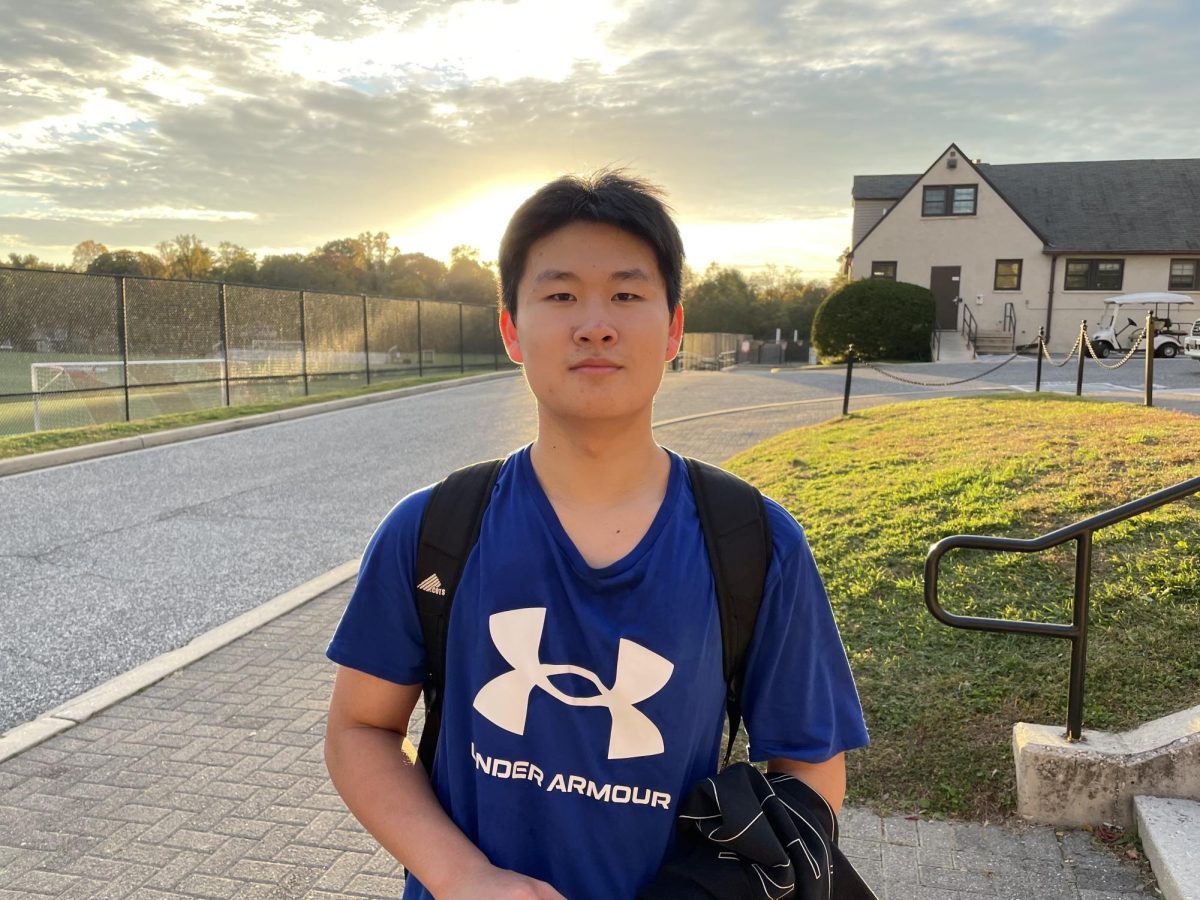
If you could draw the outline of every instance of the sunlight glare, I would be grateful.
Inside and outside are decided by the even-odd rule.
[[[609,0],[578,0],[569,4],[553,0],[464,0],[414,27],[406,27],[409,15],[370,34],[347,40],[324,38],[311,33],[282,36],[277,43],[276,63],[287,71],[315,81],[350,82],[373,79],[406,79],[410,69],[423,69],[442,80],[495,81],[505,83],[528,77],[559,82],[567,77],[577,61],[595,62],[607,74],[626,61],[607,47],[605,37],[623,18]]]

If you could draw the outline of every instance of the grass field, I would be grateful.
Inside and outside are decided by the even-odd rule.
[[[60,354],[0,352],[0,438],[47,430],[78,428],[126,421],[126,405],[120,363],[93,377],[80,378],[78,384],[61,377],[52,388],[31,397],[31,364],[51,362],[112,362],[112,357]],[[220,377],[220,362],[211,362],[171,367],[139,367],[135,362],[130,372],[129,420],[196,412],[225,405],[224,386],[218,382],[174,386],[135,387],[138,381],[162,381]],[[229,405],[284,402],[305,397],[303,377],[294,374],[300,367],[299,359],[293,353],[284,358],[230,359]],[[365,371],[352,371],[348,374],[327,374],[362,366],[361,356],[346,361],[341,354],[312,354],[309,363],[309,394],[352,390],[367,386]],[[458,352],[435,354],[432,362],[422,367],[422,374],[436,375],[457,373],[461,367],[476,371],[493,368],[496,358],[491,354],[466,354],[461,363]],[[418,376],[417,365],[390,366],[380,354],[373,354],[373,382]],[[92,389],[81,393],[63,389],[72,387]],[[254,376],[274,376],[268,381]]]
[[[176,413],[126,422],[122,420],[83,427],[58,429],[0,437],[0,459],[152,432],[273,411],[337,399],[454,379],[462,376],[456,369],[451,373],[435,374],[418,377],[401,377],[373,382],[370,387],[344,388],[323,390],[306,397],[302,395],[302,385],[298,386],[299,395],[291,398],[228,406],[216,406],[201,410]],[[465,374],[480,374],[469,370]]]
[[[835,422],[788,432],[734,458],[729,466],[787,506],[803,525],[825,578],[866,710],[873,745],[849,755],[850,799],[884,810],[910,810],[980,819],[1010,812],[1016,804],[1010,729],[1017,720],[1065,726],[1070,645],[1068,641],[969,632],[944,626],[929,614],[923,602],[923,562],[930,543],[956,533],[1033,537],[1196,475],[1200,436],[1196,418],[1170,411],[1023,394],[982,399],[936,400],[869,410]],[[1200,702],[1200,501],[1194,496],[1097,533],[1093,552],[1092,597],[1084,728],[1122,730]],[[943,559],[939,594],[947,610],[967,614],[1070,622],[1074,543],[1038,554],[995,554],[962,550]]]

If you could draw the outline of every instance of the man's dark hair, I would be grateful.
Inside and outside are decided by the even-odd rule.
[[[611,225],[642,239],[652,248],[666,286],[668,309],[671,314],[680,301],[683,257],[682,240],[657,187],[618,170],[604,169],[588,175],[566,175],[543,186],[521,205],[510,220],[500,244],[499,262],[501,303],[515,319],[518,284],[523,276],[530,248],[536,241],[574,222],[580,221]]]

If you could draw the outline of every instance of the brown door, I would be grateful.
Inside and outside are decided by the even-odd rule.
[[[935,299],[936,328],[943,330],[955,330],[958,326],[958,313],[956,300],[959,296],[961,267],[955,266],[933,266],[931,270],[930,287]]]

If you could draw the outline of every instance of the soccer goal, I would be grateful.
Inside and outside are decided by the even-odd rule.
[[[124,390],[126,376],[131,394],[130,418],[143,418],[212,407],[227,403],[225,360],[216,358],[176,360],[132,360],[124,364],[121,360],[42,362],[30,363],[34,430],[77,427],[125,419]]]

